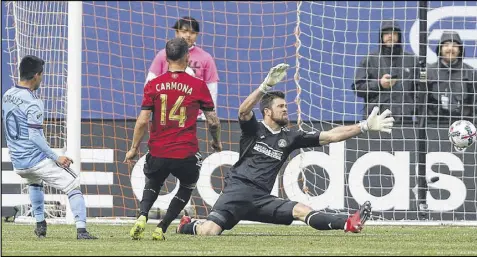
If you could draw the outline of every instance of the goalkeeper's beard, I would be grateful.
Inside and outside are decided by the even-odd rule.
[[[280,115],[275,116],[273,112],[272,111],[271,117],[270,117],[272,121],[273,121],[281,127],[287,126],[289,121],[287,116],[282,114]],[[281,117],[283,118],[280,118]]]

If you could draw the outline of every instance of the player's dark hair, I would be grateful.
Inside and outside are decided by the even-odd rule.
[[[178,37],[180,38],[175,38],[168,41],[166,45],[166,53],[167,59],[172,60],[170,61],[175,61],[179,60],[189,53],[189,48],[188,44],[185,39]]]
[[[270,91],[265,94],[260,101],[260,109],[263,116],[265,116],[264,109],[265,111],[265,108],[271,109],[272,104],[274,99],[278,98],[283,99],[285,99],[285,95],[283,92],[279,91]]]
[[[31,55],[27,55],[22,58],[19,68],[20,78],[21,81],[29,80],[33,79],[35,75],[43,72],[43,65],[46,63],[41,58]]]
[[[185,16],[178,20],[177,20],[173,27],[175,30],[183,29],[183,28],[187,29],[191,29],[193,31],[198,33],[200,32],[199,25],[198,21],[195,19],[189,16]]]

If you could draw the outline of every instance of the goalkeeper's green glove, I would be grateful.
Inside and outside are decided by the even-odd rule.
[[[260,86],[259,85],[259,89],[264,93],[266,93],[270,91],[273,86],[281,81],[286,74],[286,70],[289,68],[289,64],[281,63],[271,68],[267,76]]]
[[[378,131],[385,132],[390,134],[391,133],[394,121],[394,118],[390,116],[392,112],[388,109],[387,109],[382,113],[378,116],[377,114],[379,110],[379,108],[378,107],[374,107],[371,113],[367,119],[368,120],[362,121],[359,124],[359,125],[363,133],[367,131]]]

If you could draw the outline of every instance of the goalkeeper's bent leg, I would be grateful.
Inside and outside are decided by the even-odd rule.
[[[194,187],[193,186],[191,187],[187,185],[180,185],[179,190],[171,201],[164,218],[163,217],[162,221],[156,226],[161,228],[164,233],[168,230],[167,229],[171,223],[179,214],[188,202],[191,196]]]
[[[198,235],[209,236],[216,236],[221,234],[223,230],[222,227],[221,227],[214,222],[210,220],[208,220],[204,222],[199,222],[198,220],[191,222],[189,217],[185,216],[181,219],[181,223],[177,229],[177,233],[184,234]]]
[[[340,216],[332,214],[324,213],[317,211],[311,211],[306,217],[305,219],[305,223],[310,226],[318,230],[344,229],[346,221],[347,218]]]
[[[347,218],[342,215],[337,215],[325,213],[313,210],[312,208],[302,203],[295,204],[293,211],[293,215],[295,219],[298,219],[304,222],[308,225],[318,230],[324,230],[339,229],[343,230],[345,226]]]

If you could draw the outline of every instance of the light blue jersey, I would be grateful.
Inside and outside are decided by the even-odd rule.
[[[2,98],[2,119],[4,123],[5,135],[13,166],[16,169],[25,169],[33,167],[46,158],[50,158],[56,161],[58,157],[49,146],[43,132],[43,122],[44,106],[42,100],[35,97],[30,89],[22,87],[16,86],[5,92]]]

